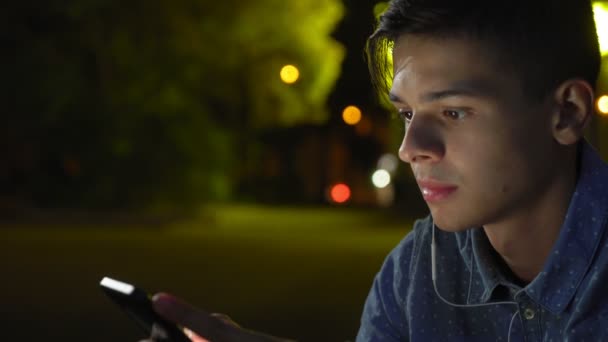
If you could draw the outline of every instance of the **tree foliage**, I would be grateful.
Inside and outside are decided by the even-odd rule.
[[[164,1],[71,0],[58,2],[13,2],[0,16],[7,27],[0,37],[12,53],[2,57],[3,83],[7,115],[0,131],[2,138],[0,181],[2,194],[18,197],[38,205],[101,207],[170,207],[194,205],[202,200],[229,196],[234,170],[238,170],[245,139],[255,129],[324,121],[327,117],[325,101],[338,75],[343,49],[329,35],[344,12],[340,0],[306,0],[290,1],[268,0],[245,1],[239,0],[208,1],[192,0]],[[293,85],[282,84],[279,78],[280,67],[286,63],[298,65],[302,78]]]

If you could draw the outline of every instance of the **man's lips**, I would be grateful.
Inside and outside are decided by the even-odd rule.
[[[419,186],[423,196],[424,200],[428,202],[436,202],[444,199],[454,192],[457,188],[457,186],[451,184],[429,179],[419,180],[417,182]]]

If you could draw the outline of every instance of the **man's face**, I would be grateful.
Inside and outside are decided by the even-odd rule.
[[[444,230],[455,231],[501,222],[530,209],[538,198],[546,191],[556,173],[557,144],[552,135],[549,101],[531,101],[525,95],[515,73],[498,63],[483,44],[464,39],[437,39],[413,35],[405,35],[396,41],[393,52],[394,78],[390,96],[392,101],[405,121],[406,131],[399,153],[401,159],[410,164],[424,198],[430,209],[436,224]]]

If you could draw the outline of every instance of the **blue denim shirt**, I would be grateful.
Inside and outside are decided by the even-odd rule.
[[[482,228],[476,228],[454,234],[435,229],[436,249],[436,283],[439,294],[452,303],[462,304],[503,303],[484,306],[460,308],[449,305],[437,297],[431,278],[431,237],[433,225],[430,217],[416,222],[413,229],[388,256],[376,277],[365,304],[357,341],[509,341],[608,341],[608,238],[606,230],[608,215],[608,167],[587,143],[583,143],[580,161],[579,178],[558,238],[540,274],[523,288],[502,263],[491,246]]]

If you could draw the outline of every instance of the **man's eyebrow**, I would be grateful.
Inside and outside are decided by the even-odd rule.
[[[420,97],[420,102],[430,102],[440,100],[445,98],[457,96],[480,97],[485,97],[490,96],[495,93],[494,87],[493,87],[487,82],[479,80],[466,80],[452,83],[446,89],[438,91],[434,91],[423,94]],[[405,103],[399,96],[392,92],[389,95],[389,101],[394,102]]]
[[[392,92],[390,92],[388,96],[390,101],[393,102],[405,103],[404,102],[404,101],[400,99],[397,95]]]

